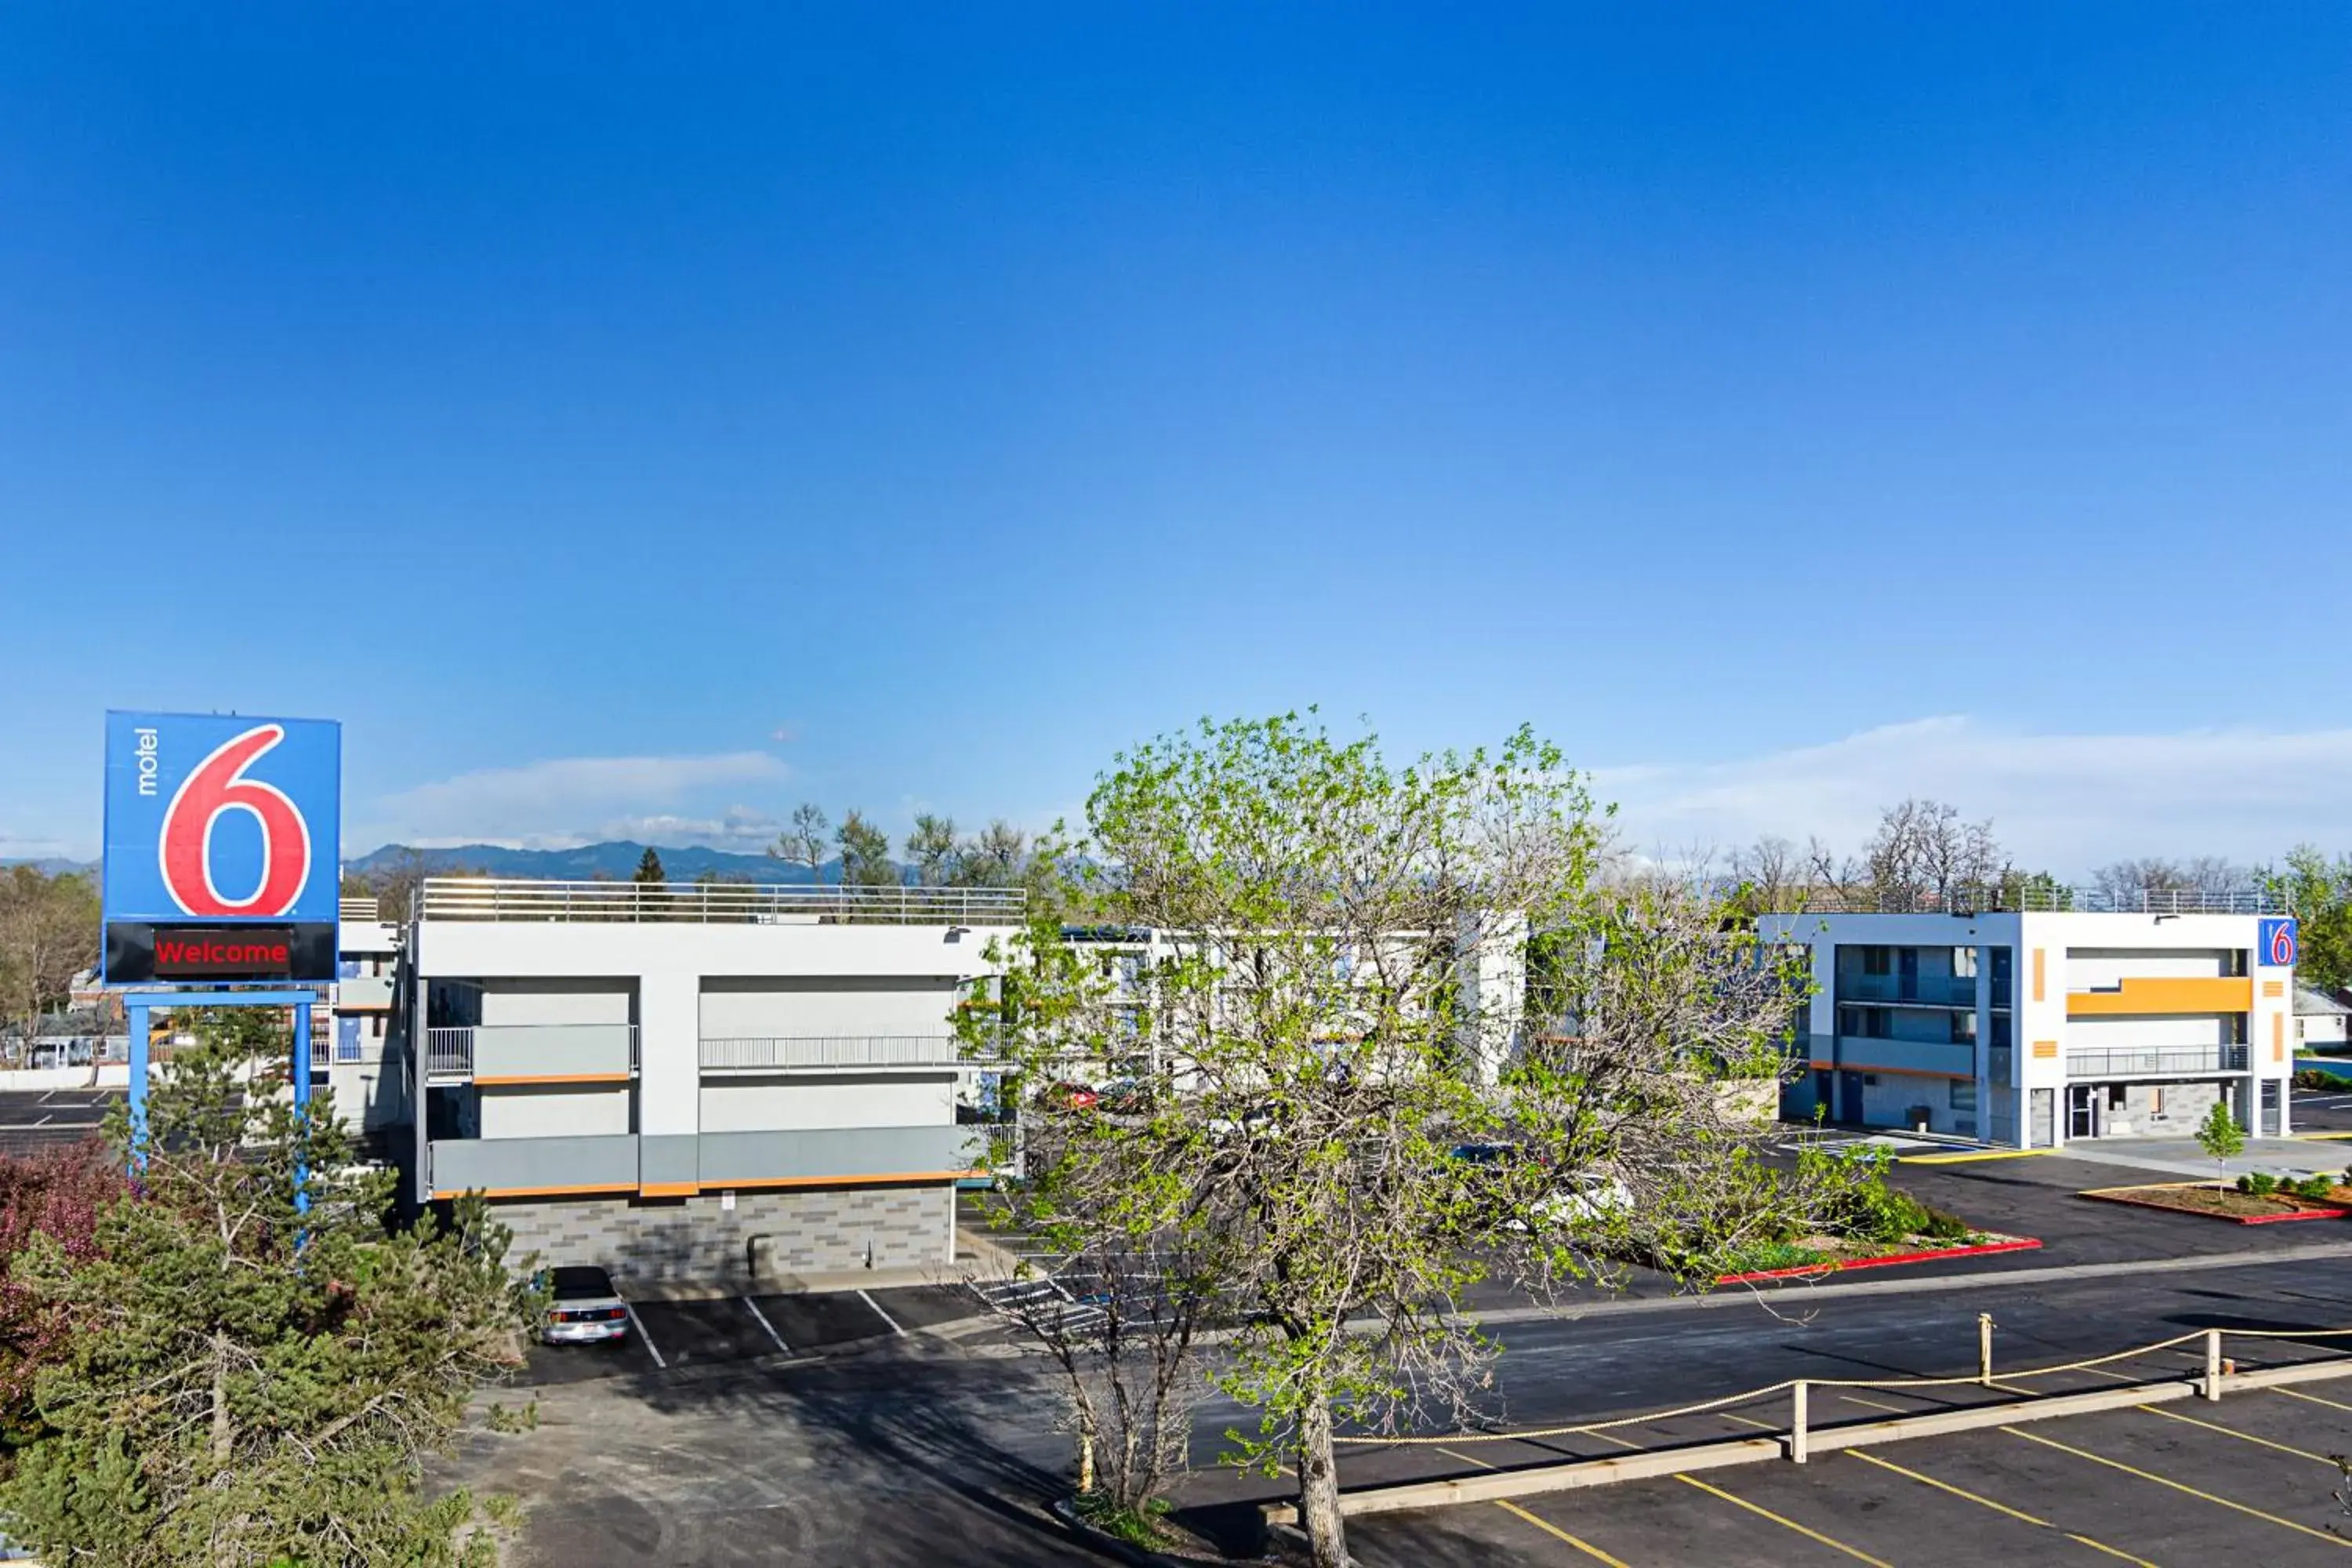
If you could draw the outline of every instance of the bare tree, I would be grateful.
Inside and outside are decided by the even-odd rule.
[[[1173,1224],[1145,1238],[1118,1221],[1123,1180],[1111,1163],[1065,1159],[1047,1133],[1026,1151],[1030,1178],[1010,1199],[1003,1217],[1019,1222],[1053,1261],[1043,1270],[1026,1262],[1011,1279],[966,1280],[977,1300],[1050,1356],[1061,1373],[1069,1425],[1076,1439],[1078,1491],[1098,1521],[1146,1534],[1160,1495],[1187,1464],[1192,1413],[1207,1387],[1194,1346],[1217,1301],[1217,1237],[1198,1226]]]
[[[2208,856],[2178,861],[2158,858],[2127,859],[2103,866],[2093,873],[2094,885],[2104,900],[2120,906],[2134,907],[2167,894],[2218,896],[2255,887],[2256,874],[2222,858]]]
[[[1884,811],[1878,827],[1864,854],[1869,887],[1881,900],[1917,909],[1949,909],[1958,898],[1976,890],[2000,888],[2010,867],[1989,822],[1966,823],[1953,805],[1930,799],[1908,798]]]
[[[824,810],[814,803],[803,803],[793,810],[787,828],[767,852],[772,857],[803,865],[809,868],[811,884],[823,883],[823,868],[832,833],[831,824]]]
[[[1811,855],[1785,838],[1766,834],[1750,846],[1733,851],[1727,863],[1731,881],[1745,891],[1747,900],[1754,910],[1767,911],[1802,910],[1814,879],[1807,873]]]

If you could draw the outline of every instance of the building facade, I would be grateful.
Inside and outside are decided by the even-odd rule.
[[[2251,895],[2156,910],[2068,910],[1939,913],[1840,912],[1766,915],[1760,924],[1766,940],[1806,950],[1814,987],[1797,1034],[1803,1064],[1783,1095],[1783,1113],[1862,1126],[1920,1128],[2015,1147],[2054,1147],[2080,1139],[2192,1134],[2217,1100],[2257,1136],[2286,1135],[2294,1052],[2292,929]]]
[[[552,1263],[599,1263],[624,1279],[800,1276],[953,1262],[956,1182],[978,1173],[981,1131],[959,1117],[960,1090],[971,1073],[951,1033],[953,1011],[993,969],[990,940],[1024,918],[1018,890],[651,885],[426,879],[401,952],[402,1040],[421,1089],[406,1164],[419,1205],[479,1191],[514,1234],[513,1250]]]

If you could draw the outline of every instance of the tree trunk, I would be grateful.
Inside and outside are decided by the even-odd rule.
[[[1318,1394],[1310,1396],[1301,1411],[1297,1464],[1299,1520],[1308,1538],[1314,1568],[1346,1568],[1349,1561],[1345,1543],[1329,1407],[1327,1396]]]

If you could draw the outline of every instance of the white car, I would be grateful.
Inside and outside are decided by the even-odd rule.
[[[605,1270],[593,1266],[566,1266],[547,1270],[541,1280],[550,1296],[541,1333],[543,1342],[550,1344],[616,1342],[625,1339],[629,1326],[629,1310]]]

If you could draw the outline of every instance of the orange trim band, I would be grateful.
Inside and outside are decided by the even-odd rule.
[[[551,1074],[539,1075],[477,1075],[472,1081],[478,1086],[520,1086],[559,1084],[608,1084],[627,1083],[632,1075],[625,1071],[616,1073]]]
[[[700,1191],[707,1192],[828,1186],[852,1186],[887,1184],[930,1184],[985,1176],[989,1172],[976,1170],[861,1174],[732,1181],[706,1181],[700,1184]]]
[[[696,1183],[680,1183],[643,1184],[636,1189],[638,1195],[647,1197],[694,1196],[699,1190]]]
[[[1865,1073],[1874,1075],[1883,1074],[1969,1081],[1974,1074],[1893,1067],[1885,1067],[1852,1062],[1843,1063],[1815,1062],[1811,1064],[1815,1070]],[[982,1175],[987,1173],[971,1173]]]
[[[2032,999],[2038,1003],[2045,1000],[2046,949],[2037,947],[2032,951]]]
[[[2196,976],[2189,977],[2137,977],[2123,979],[2116,990],[2070,993],[2066,999],[2068,1016],[2140,1016],[2248,1012],[2253,1005],[2252,982],[2245,977]]]
[[[558,1185],[477,1189],[436,1190],[432,1196],[436,1200],[453,1200],[476,1190],[487,1198],[537,1196],[557,1196],[625,1194],[635,1189],[629,1184],[592,1184],[581,1185]]]

